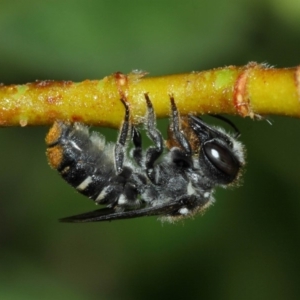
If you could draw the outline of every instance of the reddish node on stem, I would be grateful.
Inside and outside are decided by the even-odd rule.
[[[300,65],[296,67],[295,72],[295,77],[296,87],[298,98],[299,103],[300,101]]]
[[[126,88],[128,84],[128,76],[120,72],[116,72],[114,75],[115,80],[118,91],[121,99],[126,99]],[[125,87],[125,91],[124,92],[123,87]]]
[[[234,91],[233,98],[234,106],[236,110],[240,116],[245,117],[250,116],[248,117],[254,118],[254,114],[251,107],[250,102],[247,91],[247,83],[248,77],[250,70],[256,67],[257,67],[257,63],[252,62],[247,65],[245,69],[238,77],[234,87]]]
[[[123,86],[127,84],[128,80],[127,75],[124,74],[120,72],[116,72],[114,75],[116,82],[118,86]]]

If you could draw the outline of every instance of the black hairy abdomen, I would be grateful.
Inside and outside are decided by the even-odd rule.
[[[107,186],[109,181],[116,175],[113,161],[104,150],[105,148],[101,150],[97,144],[91,140],[89,135],[85,132],[73,129],[74,130],[64,130],[58,143],[62,148],[62,160],[58,170],[63,178],[71,185],[76,188],[88,178],[90,178],[90,183],[83,189],[76,189],[81,193],[95,200],[101,192],[103,188]]]

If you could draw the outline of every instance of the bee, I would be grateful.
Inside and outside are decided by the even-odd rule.
[[[58,171],[63,178],[79,192],[91,199],[97,204],[105,205],[104,208],[61,219],[64,222],[94,222],[133,218],[145,216],[159,216],[161,220],[173,222],[180,219],[193,216],[197,213],[202,212],[214,202],[213,191],[218,186],[225,187],[234,183],[238,180],[245,162],[244,146],[237,140],[238,135],[228,134],[222,129],[207,125],[203,120],[191,114],[186,117],[180,117],[174,98],[170,95],[170,104],[171,110],[169,132],[169,139],[165,141],[156,126],[156,118],[152,103],[147,92],[144,96],[147,108],[145,119],[145,130],[148,137],[154,144],[147,149],[143,150],[142,145],[142,136],[138,127],[130,122],[130,108],[125,98],[120,99],[125,109],[125,114],[116,143],[106,143],[105,137],[98,133],[89,133],[88,127],[80,123],[73,124],[56,120],[46,137],[47,155],[50,166]],[[128,153],[131,144],[132,152]]]

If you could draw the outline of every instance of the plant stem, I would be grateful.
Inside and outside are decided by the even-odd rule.
[[[231,66],[207,71],[157,77],[144,77],[145,73],[135,72],[126,75],[118,73],[108,76],[101,80],[88,80],[78,83],[67,81],[39,81],[22,85],[0,85],[0,126],[12,126],[41,125],[52,124],[56,119],[83,122],[87,124],[118,128],[124,116],[124,108],[120,100],[121,97],[125,97],[130,106],[132,122],[137,123],[141,122],[146,111],[144,93],[148,93],[154,107],[157,117],[168,117],[170,110],[170,95],[173,95],[177,106],[182,115],[193,113],[198,115],[207,113],[214,114],[230,114],[253,117],[257,115],[282,115],[300,117],[300,67],[276,69],[254,63],[250,63],[242,67]]]

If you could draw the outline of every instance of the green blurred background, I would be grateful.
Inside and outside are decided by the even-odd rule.
[[[64,299],[84,300],[109,299],[299,299],[300,295],[300,193],[299,182],[300,160],[299,120],[295,119],[270,116],[271,123],[231,117],[242,132],[242,140],[247,148],[247,168],[242,187],[231,190],[220,190],[216,192],[217,203],[203,216],[174,225],[162,224],[154,218],[146,218],[96,224],[60,224],[57,218],[94,209],[94,204],[78,194],[47,166],[44,138],[48,128],[5,128],[0,130],[1,149],[0,198],[0,299]],[[199,1],[94,1],[90,0],[44,1],[29,0],[21,2],[0,0],[0,81],[5,84],[30,82],[39,79],[69,80],[100,79],[116,71],[127,73],[134,69],[146,70],[153,76],[214,68],[232,64],[243,65],[251,61],[266,62],[277,67],[291,67],[299,64],[300,28],[300,0],[276,1],[233,0]],[[116,137],[116,131],[102,130],[111,141]]]

